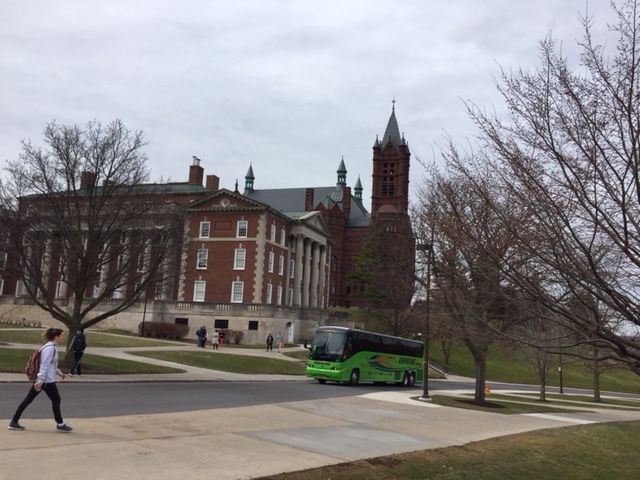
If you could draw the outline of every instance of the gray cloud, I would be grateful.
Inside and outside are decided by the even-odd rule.
[[[83,123],[94,118],[107,122],[120,117],[129,128],[146,131],[152,177],[186,178],[192,154],[202,158],[205,173],[221,176],[221,185],[231,189],[238,178],[241,186],[249,163],[253,163],[257,188],[332,185],[336,180],[335,170],[344,155],[350,186],[360,173],[367,198],[370,194],[371,150],[376,134],[383,134],[395,96],[397,119],[415,155],[429,160],[445,131],[461,142],[475,133],[460,99],[501,109],[493,78],[500,68],[536,67],[538,42],[550,31],[563,43],[565,52],[578,60],[576,40],[583,35],[578,15],[586,9],[585,0],[509,0],[393,1],[377,0],[309,2],[261,0],[229,2],[219,0],[86,2],[81,0],[59,0],[55,2],[4,0],[0,22],[0,161],[17,157],[23,137],[39,142],[46,122]],[[613,17],[606,1],[588,8],[596,17],[596,29],[605,41],[606,22]],[[415,163],[411,180],[418,183],[422,173]]]

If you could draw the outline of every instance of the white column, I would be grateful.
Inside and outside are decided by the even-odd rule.
[[[327,246],[320,246],[320,259],[318,267],[319,271],[318,290],[318,300],[317,307],[322,308],[326,307],[325,303],[326,301],[325,293],[326,289],[326,270]]]
[[[310,300],[310,308],[318,308],[318,290],[319,268],[319,253],[320,245],[314,242],[312,249],[311,272]]]
[[[311,265],[311,242],[312,241],[308,240],[305,245],[304,258],[303,278],[302,291],[302,308],[309,308],[310,277]]]
[[[304,239],[302,235],[298,235],[295,237],[296,247],[295,266],[294,270],[293,289],[293,306],[301,306],[301,288],[303,276],[303,245]]]

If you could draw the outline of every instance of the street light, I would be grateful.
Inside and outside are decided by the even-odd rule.
[[[427,271],[425,299],[425,320],[423,341],[424,343],[424,354],[423,367],[424,371],[423,376],[423,393],[420,400],[425,401],[430,401],[429,392],[429,351],[430,329],[430,302],[431,280],[431,270],[433,250],[433,230],[432,233],[431,244],[420,244],[416,246],[419,251],[427,251]]]

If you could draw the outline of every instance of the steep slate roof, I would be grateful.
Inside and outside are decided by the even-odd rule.
[[[395,114],[395,108],[394,106],[390,117],[383,137],[381,143],[381,147],[383,151],[386,146],[390,141],[397,151],[400,145],[404,144],[404,139],[401,137],[397,121]]]
[[[309,213],[305,211],[306,188],[289,188],[287,189],[253,190],[250,192],[245,191],[244,195],[259,202],[269,205],[273,208],[282,212],[291,218],[299,218],[300,214]],[[314,187],[314,207],[321,202],[329,210],[334,204],[342,202],[343,194],[343,190],[332,186],[330,187]],[[371,220],[369,214],[362,204],[361,200],[351,196],[351,206],[349,222],[349,226],[368,226]]]

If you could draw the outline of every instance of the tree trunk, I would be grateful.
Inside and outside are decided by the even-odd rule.
[[[600,376],[600,372],[598,366],[598,361],[594,362],[593,375],[593,401],[596,403],[601,403],[600,386],[599,378]]]
[[[485,403],[486,373],[486,355],[474,355],[474,363],[476,376],[475,389],[475,395],[474,399],[476,403]]]
[[[540,384],[539,397],[539,401],[544,402],[546,402],[546,370],[546,366],[542,366],[542,368],[540,368],[539,374]]]

